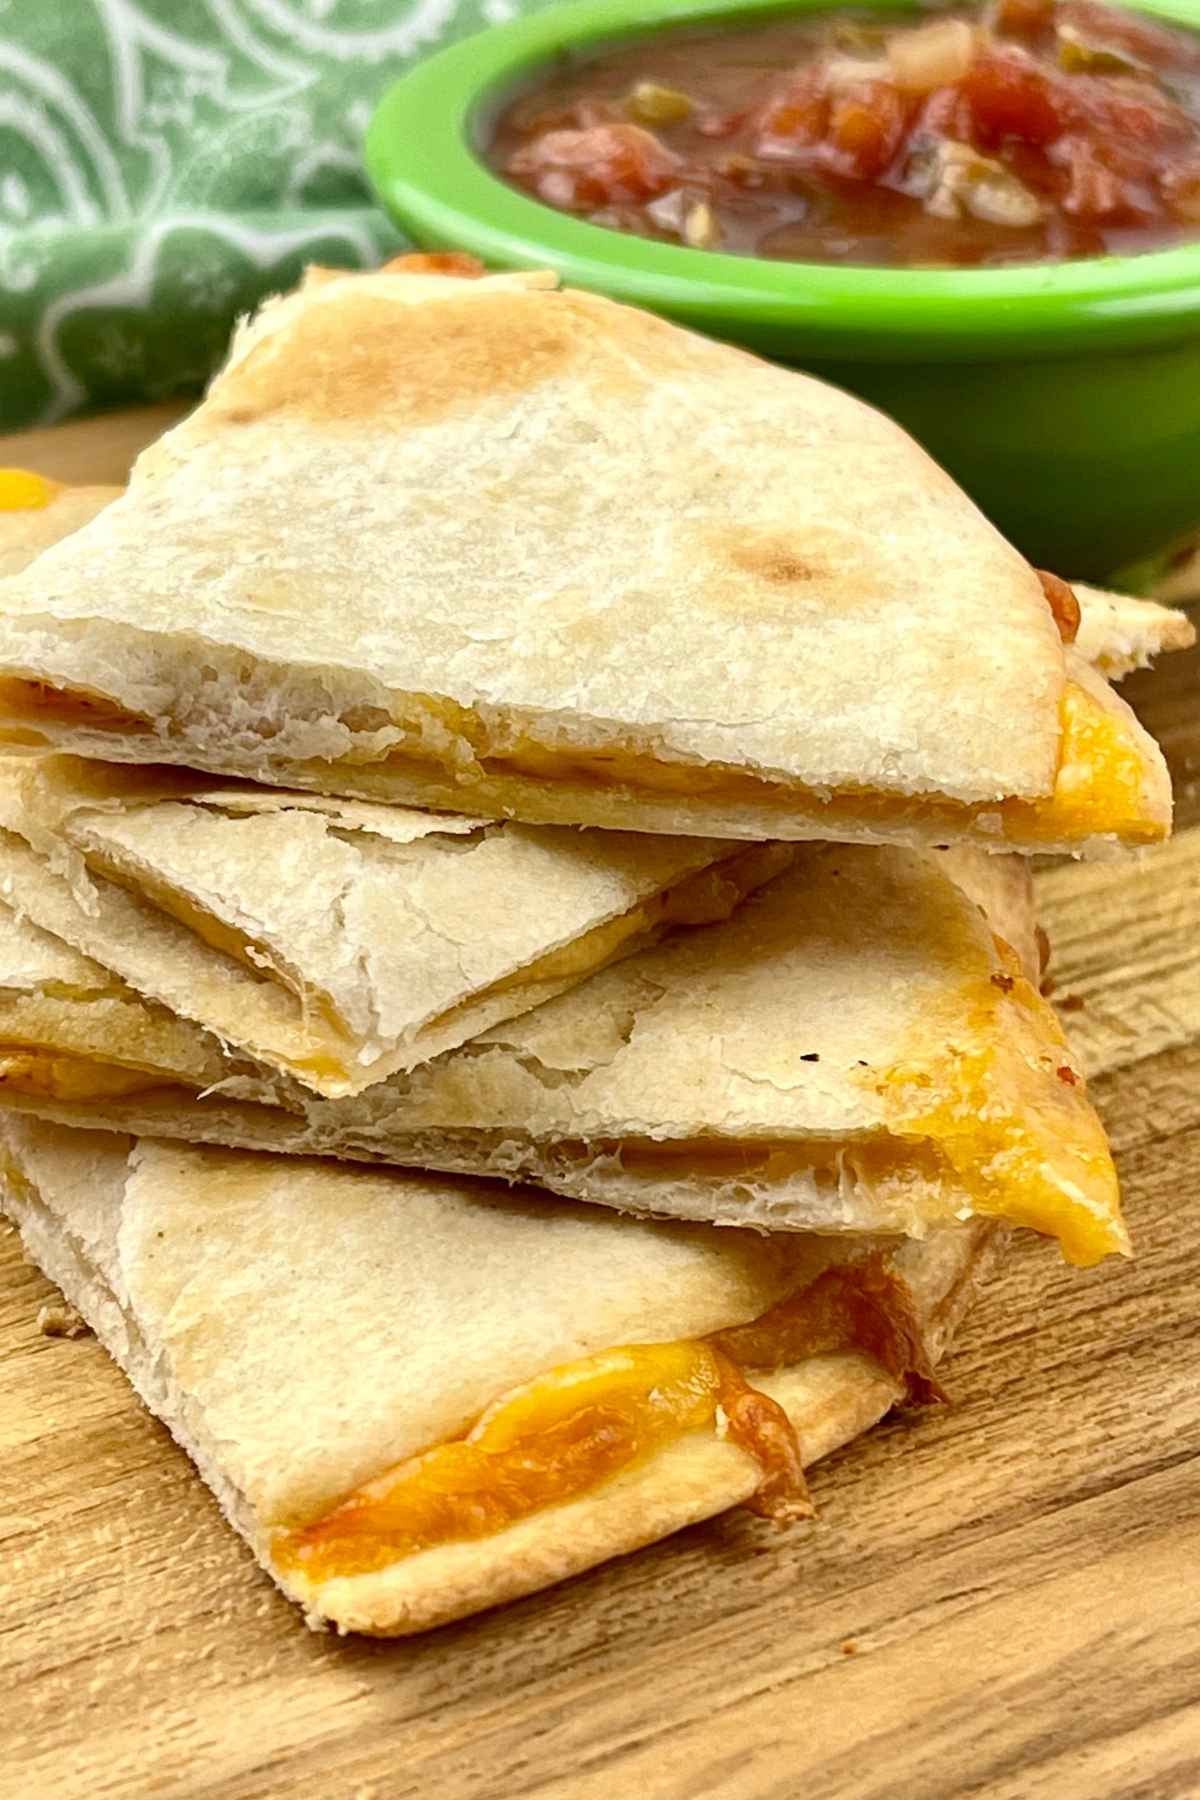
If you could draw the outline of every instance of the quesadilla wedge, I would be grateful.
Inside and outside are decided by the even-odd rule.
[[[218,783],[164,769],[134,769],[62,757],[12,756],[0,761],[0,826],[24,835],[39,856],[11,844],[0,860],[0,874],[14,905],[153,999],[208,1028],[226,1044],[329,1095],[352,1093],[469,1039],[488,1026],[533,1006],[675,925],[718,919],[791,858],[788,846],[495,823],[367,803]]]
[[[1037,575],[899,428],[845,393],[534,272],[472,279],[399,269],[311,280],[245,326],[201,407],[138,459],[127,494],[0,589],[0,721],[10,738],[122,762],[172,762],[291,787],[495,817],[746,838],[814,838],[1091,852],[1161,839],[1170,827],[1170,785],[1159,752],[1118,698],[1063,641]]]
[[[1038,993],[1028,868],[1022,858],[811,844],[723,922],[686,932],[612,966],[558,998],[443,1057],[346,1100],[321,1100],[293,1084],[277,1086],[273,1102],[238,1067],[205,1091],[165,1066],[147,1066],[142,1032],[126,1052],[111,1033],[105,1042],[79,1006],[68,1042],[61,986],[23,993],[0,972],[0,1097],[10,1108],[61,1121],[264,1149],[504,1176],[622,1211],[792,1232],[919,1235],[975,1217],[995,1217],[1057,1236],[1068,1259],[1085,1265],[1127,1248],[1115,1171],[1080,1068],[1049,1005]],[[89,1097],[93,1044],[104,1066],[129,1070],[123,1082],[104,1073]]]
[[[765,1239],[752,1234],[632,1221],[490,1186],[79,1133],[10,1118],[1,1121],[2,1199],[31,1257],[60,1286],[196,1464],[262,1564],[313,1623],[387,1636],[414,1632],[533,1591],[739,1503],[786,1523],[812,1512],[801,1469],[878,1420],[897,1401],[937,1398],[936,1366],[989,1256],[988,1231],[942,1233],[921,1245],[844,1252],[811,1238]],[[313,1250],[336,1243],[336,1262]]]

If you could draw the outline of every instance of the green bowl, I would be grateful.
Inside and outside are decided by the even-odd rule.
[[[755,260],[649,241],[587,223],[528,198],[490,172],[475,147],[502,102],[560,56],[684,24],[758,19],[782,12],[829,9],[826,0],[576,0],[479,34],[428,59],[386,91],[365,139],[367,169],[382,203],[420,246],[466,249],[496,267],[550,266],[568,283],[608,294],[831,380],[881,406],[911,430],[1032,560],[1070,575],[1102,577],[1200,523],[1200,243],[1140,256],[978,271],[913,271]],[[1142,0],[1143,9],[1200,29],[1200,0]]]

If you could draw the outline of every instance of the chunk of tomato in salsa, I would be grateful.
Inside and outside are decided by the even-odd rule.
[[[1039,66],[1019,50],[996,48],[976,53],[961,79],[934,88],[920,103],[884,79],[861,79],[842,87],[837,64],[809,66],[762,112],[757,150],[762,157],[823,168],[844,180],[877,181],[890,172],[903,181],[901,163],[934,138],[968,145],[989,156],[1003,154],[1032,190],[1056,199],[1065,211],[1081,219],[1136,221],[1151,218],[1157,210],[1153,184],[1163,150],[1196,141],[1196,126],[1171,99],[1141,84],[1132,92],[1094,76],[1062,74]],[[1030,8],[1035,0],[1007,0],[1007,4]],[[1022,153],[1031,149],[1043,153],[1042,161]]]
[[[599,123],[586,128],[550,130],[519,151],[509,164],[509,173],[531,177],[541,197],[558,206],[585,209],[628,201],[644,201],[664,192],[678,175],[682,160],[645,129],[631,123]]]
[[[864,79],[844,88],[831,90],[820,67],[802,70],[791,86],[765,109],[760,122],[756,149],[762,157],[804,162],[850,180],[875,180],[887,169],[900,151],[910,119],[908,105],[896,88],[884,79]]]
[[[1038,147],[1052,142],[1066,128],[1062,98],[1051,75],[1013,54],[982,54],[975,59],[959,86],[972,127],[972,136],[980,148],[994,148],[1010,137]]]

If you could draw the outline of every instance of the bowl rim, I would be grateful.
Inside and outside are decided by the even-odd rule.
[[[920,270],[766,260],[670,245],[588,223],[527,196],[492,172],[473,145],[485,112],[555,56],[589,46],[653,35],[662,28],[764,18],[788,11],[837,10],[834,0],[570,0],[470,35],[411,68],[384,92],[368,125],[364,148],[367,173],[383,206],[422,244],[471,250],[498,268],[553,266],[565,281],[700,324],[718,317],[728,334],[744,327],[796,332],[839,353],[889,358],[935,343],[937,360],[978,354],[982,340],[1001,355],[1073,352],[1085,348],[1129,348],[1200,333],[1200,242],[1135,255],[977,270]],[[1133,0],[1133,8],[1200,30],[1200,0]],[[913,0],[872,0],[903,11]]]

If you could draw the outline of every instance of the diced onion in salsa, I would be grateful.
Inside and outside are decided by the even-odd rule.
[[[910,266],[982,266],[1144,251],[1200,237],[1200,36],[1093,0],[994,0],[984,9],[942,8],[913,15],[811,14],[744,28],[669,31],[560,73],[502,113],[487,154],[498,171],[543,202],[615,229],[691,246],[774,258]]]

